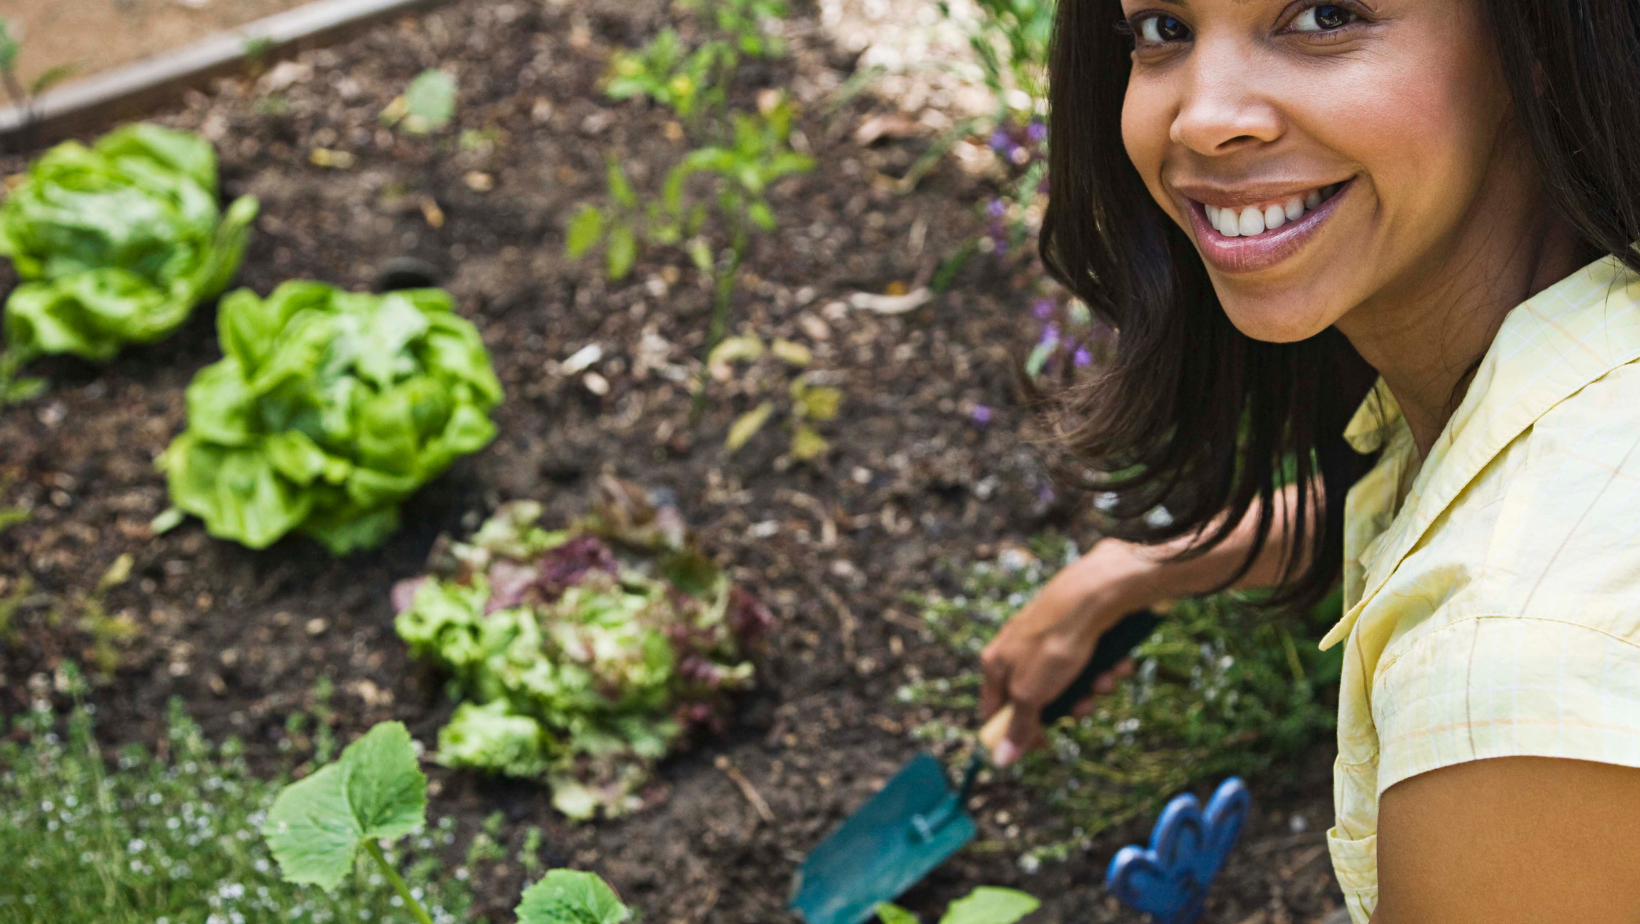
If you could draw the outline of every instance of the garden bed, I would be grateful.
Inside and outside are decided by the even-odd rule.
[[[122,554],[133,556],[130,579],[105,593],[98,633],[37,607],[17,615],[0,650],[0,712],[25,710],[64,658],[114,668],[93,694],[102,734],[118,742],[162,740],[168,699],[179,696],[210,737],[240,736],[253,766],[276,769],[289,715],[310,710],[321,677],[333,683],[336,732],[344,742],[380,720],[399,719],[428,744],[451,712],[439,677],[413,662],[392,628],[391,586],[421,570],[439,533],[463,534],[504,500],[539,499],[559,523],[583,510],[603,472],[672,492],[707,546],[774,609],[779,622],[729,733],[661,766],[664,802],[620,820],[578,825],[556,814],[541,787],[434,768],[434,813],[453,813],[467,833],[499,810],[511,842],[529,825],[544,827],[543,862],[598,871],[653,922],[781,922],[790,875],[804,853],[917,749],[908,731],[931,714],[895,697],[906,682],[953,674],[964,665],[929,639],[903,595],[937,588],[943,562],[983,559],[1050,526],[1077,532],[1075,498],[1053,495],[1017,408],[1013,358],[1031,342],[1019,282],[987,259],[971,260],[950,289],[917,310],[892,316],[849,307],[849,295],[914,289],[976,234],[987,182],[954,168],[938,170],[909,195],[893,188],[929,138],[856,143],[855,126],[886,104],[863,95],[830,115],[825,103],[855,65],[801,10],[787,25],[790,58],[744,66],[737,95],[785,87],[801,106],[797,136],[820,166],[773,188],[781,229],[758,244],[730,326],[801,343],[845,397],[840,418],[822,427],[833,448],[814,462],[789,464],[785,432],[770,425],[732,455],[721,444],[734,419],[786,385],[772,370],[714,383],[703,423],[691,430],[686,376],[704,341],[711,300],[683,253],[646,256],[623,285],[606,282],[600,261],[565,259],[565,225],[578,206],[604,196],[604,155],[614,153],[641,190],[654,190],[681,149],[662,109],[607,102],[597,87],[611,48],[636,45],[664,23],[660,6],[632,0],[560,3],[466,1],[374,30],[256,78],[226,81],[155,118],[206,134],[221,152],[224,195],[256,194],[263,210],[238,283],[263,293],[294,276],[368,289],[393,258],[412,257],[434,266],[490,349],[508,396],[496,413],[500,436],[405,505],[405,528],[381,550],[337,561],[304,537],[258,552],[207,537],[196,521],[157,537],[147,525],[168,503],[153,461],[183,425],[185,385],[217,352],[212,312],[202,310],[172,339],[97,368],[65,360],[36,363],[50,392],[0,413],[0,504],[29,514],[0,534],[0,598],[31,578],[34,593],[62,601],[89,593]],[[1254,785],[1256,817],[1209,904],[1208,921],[1315,921],[1339,902],[1321,836],[1330,815],[1330,751]],[[1039,921],[1138,920],[1103,895],[1103,867],[1118,846],[1146,834],[1137,826],[1102,835],[1091,850],[1026,874],[1017,860],[1031,846],[1065,836],[1061,822],[1015,783],[982,783],[981,838],[903,902],[925,915],[977,884],[1013,885],[1044,898]],[[423,139],[385,129],[377,116],[420,70],[445,67],[461,85],[455,126]],[[499,921],[516,900],[525,871],[503,861],[488,870],[481,909]],[[564,360],[597,343],[597,363],[566,374]],[[26,160],[7,157],[0,174],[20,172]]]

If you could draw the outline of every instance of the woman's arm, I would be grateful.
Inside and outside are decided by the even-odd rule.
[[[1379,900],[1372,924],[1633,924],[1640,921],[1640,769],[1588,761],[1534,757],[1507,757],[1465,762],[1414,776],[1387,788],[1380,800],[1377,848]]]
[[[1036,597],[1012,617],[981,655],[984,682],[981,701],[982,716],[987,718],[1008,701],[1018,704],[1007,738],[992,754],[997,765],[1006,765],[1043,740],[1039,714],[1042,707],[1056,698],[1088,661],[1101,635],[1126,613],[1170,599],[1206,592],[1220,584],[1244,562],[1255,533],[1260,508],[1256,502],[1224,542],[1199,557],[1171,563],[1165,559],[1189,545],[1189,536],[1163,546],[1146,546],[1106,539],[1096,543],[1088,553],[1055,576]],[[1288,551],[1292,510],[1297,498],[1296,484],[1276,494],[1277,514],[1268,539],[1253,567],[1234,585],[1239,588],[1270,586],[1279,580]],[[1109,692],[1116,679],[1108,674],[1096,682],[1095,692]],[[1131,671],[1131,662],[1126,662],[1119,672]]]

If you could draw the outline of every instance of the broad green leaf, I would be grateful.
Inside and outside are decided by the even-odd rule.
[[[590,873],[562,869],[549,871],[541,880],[524,890],[515,913],[519,924],[621,924],[631,919],[631,911],[621,903],[614,891],[598,877]]]
[[[327,890],[334,889],[350,871],[362,834],[347,799],[347,770],[340,764],[331,764],[305,779],[286,787],[275,800],[262,831],[286,881],[316,884]]]
[[[425,134],[440,130],[449,124],[455,116],[457,85],[454,77],[441,69],[427,69],[418,74],[407,87],[404,94],[405,115],[403,125],[405,130],[414,134]]]
[[[794,432],[790,450],[793,458],[798,461],[809,461],[826,453],[830,448],[830,444],[817,431],[807,424],[799,424]]]
[[[953,902],[940,920],[940,924],[1013,924],[1037,909],[1041,903],[1035,898],[1020,891],[994,887],[978,887],[966,897]]]
[[[425,823],[426,779],[418,768],[410,737],[402,722],[380,723],[344,750],[339,761],[286,788],[278,795],[262,830],[286,880],[334,889],[351,869],[355,854],[365,839],[393,839],[421,829]]]
[[[606,168],[607,182],[610,195],[619,204],[629,209],[638,207],[638,199],[619,161],[612,156],[607,161]]]
[[[771,208],[765,201],[760,200],[752,202],[748,209],[748,216],[752,222],[765,232],[771,232],[775,230],[777,221]]]
[[[879,903],[875,910],[881,924],[920,924],[919,918],[910,912],[898,906],[888,903]]]
[[[567,237],[567,252],[571,258],[580,258],[601,238],[603,231],[603,215],[599,209],[587,204],[576,214],[569,225]]]
[[[739,417],[732,425],[725,440],[725,447],[731,453],[737,451],[757,433],[768,421],[775,408],[773,402],[765,401],[755,408]]]
[[[625,278],[630,272],[635,264],[637,252],[637,244],[634,232],[630,225],[623,222],[610,226],[606,251],[607,272],[609,279],[618,281]]]
[[[174,529],[185,520],[186,514],[181,510],[173,506],[167,508],[151,520],[149,527],[151,532],[155,535],[162,535]]]

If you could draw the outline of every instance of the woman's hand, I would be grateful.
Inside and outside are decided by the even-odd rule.
[[[1007,702],[1016,705],[1007,735],[991,754],[996,766],[1006,766],[1045,741],[1039,712],[1062,693],[1090,659],[1101,635],[1128,611],[1155,601],[1142,598],[1143,576],[1157,569],[1157,564],[1132,545],[1106,540],[1054,577],[1027,605],[1014,615],[980,655],[984,678],[980,706],[983,719],[991,716]],[[1133,673],[1133,660],[1125,659],[1112,670],[1101,675],[1094,684],[1095,695],[1113,691],[1117,678]],[[1075,715],[1087,714],[1092,697],[1077,706]]]

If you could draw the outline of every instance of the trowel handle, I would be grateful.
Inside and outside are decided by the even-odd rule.
[[[1111,669],[1150,635],[1162,618],[1150,608],[1130,612],[1101,636],[1089,661],[1060,696],[1045,706],[1040,714],[1043,725],[1050,725],[1067,715],[1090,693],[1097,678]],[[979,733],[980,741],[988,750],[993,749],[1005,734],[1012,717],[1013,707],[1011,703],[999,710]]]

